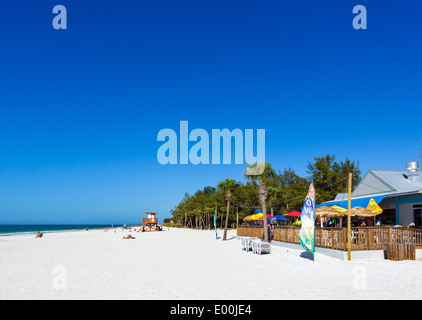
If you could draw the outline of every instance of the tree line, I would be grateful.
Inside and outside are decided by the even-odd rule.
[[[181,226],[202,229],[209,229],[214,227],[213,216],[216,212],[216,226],[224,229],[223,240],[226,240],[227,228],[236,226],[237,216],[240,224],[241,220],[260,208],[264,214],[279,215],[295,210],[300,211],[311,181],[316,189],[316,204],[334,199],[337,193],[347,192],[348,179],[349,171],[353,175],[352,188],[356,187],[361,178],[360,174],[359,163],[348,159],[344,161],[337,162],[334,155],[326,155],[322,157],[315,157],[313,162],[308,162],[307,169],[308,177],[300,177],[293,169],[289,168],[282,171],[276,171],[270,163],[265,163],[261,175],[248,175],[244,174],[245,182],[226,178],[215,186],[206,186],[193,194],[185,193],[184,198],[171,211],[173,223]],[[252,169],[260,164],[256,164],[246,167]],[[267,228],[266,218],[264,220],[264,228]]]

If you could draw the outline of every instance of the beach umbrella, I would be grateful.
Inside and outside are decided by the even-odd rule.
[[[287,217],[299,217],[301,216],[301,212],[295,211],[294,211],[287,213],[282,215],[282,216]]]
[[[252,221],[253,220],[259,220],[263,215],[263,213],[258,213],[251,216]]]
[[[274,217],[268,214],[267,215],[267,219],[273,218]],[[263,213],[259,218],[259,219],[263,219]]]
[[[381,207],[377,204],[373,198],[371,198],[366,209],[368,209],[372,211],[378,213],[376,214],[381,214],[383,211]]]
[[[252,215],[250,215],[244,218],[243,217],[243,221],[255,221],[252,219]]]
[[[348,212],[347,211],[347,209],[337,206],[338,205],[333,205],[332,208],[333,208],[342,213]]]
[[[260,216],[261,218],[263,214],[261,213],[256,214],[250,215],[244,218],[243,217],[243,221],[255,221],[259,220]]]
[[[251,215],[244,218],[243,221],[259,221],[257,220],[262,219],[263,215],[263,213],[259,210],[254,211],[258,213]],[[267,217],[272,217],[269,215],[267,215]]]
[[[355,208],[351,208],[351,216],[355,216],[367,218],[368,217],[374,217],[379,213],[370,210],[366,208],[362,207],[353,207]]]
[[[376,224],[375,217],[382,212],[382,209],[380,208],[378,206],[378,208],[374,208],[375,211],[371,210],[367,208],[361,207],[355,207],[351,209],[351,214],[360,218],[368,218],[373,217],[374,221],[374,227]],[[378,209],[379,208],[380,209],[379,211]]]
[[[332,207],[327,206],[317,207],[316,210],[315,215],[318,217],[326,217],[334,218],[341,217],[343,214],[338,210]]]
[[[348,214],[348,210],[337,206],[333,206],[329,207],[325,206],[323,206],[316,209],[316,216],[321,217],[338,217],[347,216]],[[351,216],[365,217],[373,217],[377,215],[378,213],[371,210],[367,208],[361,207],[355,207],[351,208]]]
[[[344,209],[340,207],[335,208],[334,206],[330,207],[331,206],[324,206],[316,208],[315,216],[320,218],[319,222],[321,223],[321,227],[323,226],[322,221],[323,218],[341,218],[344,214],[345,211],[347,215],[347,210]]]
[[[274,221],[288,221],[290,220],[280,215],[276,215],[276,216],[270,218],[267,220]]]

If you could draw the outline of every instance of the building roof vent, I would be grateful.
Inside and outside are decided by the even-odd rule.
[[[410,162],[406,164],[407,173],[406,175],[408,180],[413,183],[419,183],[419,171],[418,173],[419,167],[419,162]]]
[[[406,164],[406,167],[407,171],[412,172],[417,172],[419,169],[419,162],[410,162]]]

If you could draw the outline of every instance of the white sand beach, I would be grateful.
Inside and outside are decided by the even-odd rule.
[[[235,299],[422,299],[422,261],[344,261],[317,254],[315,262],[301,256],[302,251],[272,246],[272,254],[258,255],[240,250],[240,241],[234,238],[235,231],[229,231],[229,241],[216,240],[214,231],[206,231],[166,228],[163,232],[131,233],[137,239],[127,240],[121,239],[129,231],[99,230],[47,233],[39,240],[33,235],[0,236],[0,299]]]

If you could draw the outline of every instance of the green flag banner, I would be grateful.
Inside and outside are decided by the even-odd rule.
[[[311,184],[307,195],[304,202],[301,213],[301,229],[299,233],[300,243],[304,249],[313,255],[315,251],[315,190],[313,184]]]

